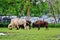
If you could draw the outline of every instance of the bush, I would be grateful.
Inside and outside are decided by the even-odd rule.
[[[60,27],[60,24],[59,23],[55,24],[51,23],[52,24],[48,24],[48,27],[53,27],[51,28],[56,27],[56,28]]]
[[[47,25],[49,26],[47,27],[50,27],[55,28],[53,27],[59,28],[60,26],[60,24],[59,23],[55,24],[51,23]],[[0,27],[8,27],[9,22],[4,23],[3,21],[1,24],[0,22]],[[29,26],[32,27],[32,25]]]
[[[8,24],[10,23],[0,23],[0,27],[8,27]]]

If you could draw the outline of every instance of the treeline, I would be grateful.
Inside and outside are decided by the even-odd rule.
[[[44,14],[51,15],[55,16],[53,15],[58,14],[59,16],[60,10],[60,6],[59,8],[60,4],[60,0],[0,0],[0,15],[13,15],[22,16],[26,15],[28,10],[27,11],[28,7],[29,4],[30,8],[29,14],[30,13],[29,15],[32,16],[40,16]]]

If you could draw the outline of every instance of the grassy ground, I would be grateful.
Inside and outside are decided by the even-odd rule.
[[[42,29],[38,31],[37,28],[32,29],[34,28],[30,29],[32,30],[26,30],[22,29],[16,30],[15,28],[12,30],[7,29],[9,28],[0,28],[0,32],[6,32],[8,34],[3,36],[1,34],[0,36],[0,40],[60,40],[60,28],[49,28],[49,30],[44,29],[46,28],[40,28]]]

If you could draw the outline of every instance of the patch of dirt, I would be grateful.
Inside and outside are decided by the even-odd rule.
[[[54,38],[60,38],[60,34],[58,35],[51,36]]]

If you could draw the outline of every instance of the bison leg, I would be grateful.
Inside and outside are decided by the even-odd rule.
[[[48,26],[46,26],[46,29],[48,29]]]
[[[27,29],[29,29],[29,26],[26,26]]]
[[[40,30],[40,26],[38,26],[38,30]]]
[[[34,25],[32,25],[32,28],[37,27]]]
[[[18,27],[17,30],[19,29]]]
[[[24,25],[24,29],[26,29],[27,28],[25,23]]]
[[[18,31],[19,27],[19,26],[17,25],[16,27]]]

